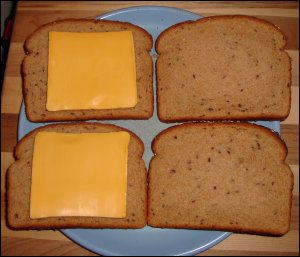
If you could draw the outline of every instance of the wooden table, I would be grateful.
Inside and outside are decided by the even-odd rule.
[[[5,174],[8,167],[13,161],[13,156],[12,152],[16,142],[18,115],[22,98],[20,67],[21,62],[24,56],[23,43],[26,37],[34,30],[41,25],[58,19],[69,18],[92,18],[103,13],[126,7],[144,5],[156,5],[177,7],[206,16],[222,14],[243,14],[256,16],[272,22],[281,28],[288,38],[287,49],[292,59],[292,106],[290,115],[281,125],[282,136],[288,147],[289,152],[287,158],[287,162],[290,166],[294,174],[295,180],[293,195],[293,200],[291,226],[289,233],[282,237],[277,238],[249,235],[234,234],[219,244],[202,254],[205,255],[299,255],[299,144],[298,134],[299,130],[299,43],[298,39],[299,35],[299,6],[297,2],[185,2],[89,2],[62,2],[28,2],[18,2],[16,16],[6,69],[2,93],[1,122],[1,255],[95,255],[82,248],[65,237],[59,231],[13,231],[7,228],[5,221]]]

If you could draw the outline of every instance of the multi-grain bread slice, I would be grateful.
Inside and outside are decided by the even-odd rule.
[[[8,209],[7,218],[8,224],[11,228],[18,229],[44,229],[67,228],[141,228],[146,225],[147,209],[146,211],[147,197],[147,178],[145,165],[142,156],[144,150],[144,146],[141,140],[133,133],[123,128],[112,125],[108,125],[97,123],[75,123],[71,124],[58,124],[45,126],[37,129],[31,132],[22,139],[17,145],[15,149],[15,156],[16,160],[10,167],[7,174],[7,205]],[[128,152],[126,212],[126,217],[121,219],[94,217],[57,217],[37,219],[30,219],[29,214],[30,206],[31,173],[33,152],[34,138],[39,131],[51,131],[69,133],[99,133],[122,131],[126,131],[130,133],[130,140]]]
[[[234,15],[235,16],[218,16],[203,18],[199,20],[180,23],[173,26],[161,33],[156,42],[156,50],[159,55],[156,65],[157,93],[158,103],[158,115],[161,120],[166,122],[196,120],[233,120],[266,119],[271,120],[275,119],[282,120],[288,116],[291,103],[291,62],[288,54],[284,50],[286,43],[286,39],[283,33],[271,23],[254,17]]]
[[[99,20],[77,19],[70,19],[53,22],[45,25],[39,28],[28,37],[24,46],[26,53],[22,66],[23,84],[23,94],[25,103],[27,118],[31,121],[36,122],[98,119],[147,119],[151,117],[153,113],[153,73],[152,60],[149,53],[152,47],[152,38],[150,34],[141,28],[132,24],[123,22]],[[124,31],[127,30],[132,31],[134,40],[136,64],[136,76],[138,100],[136,106],[132,108],[105,110],[78,110],[48,111],[46,109],[48,59],[48,35],[49,31],[79,32],[95,32],[118,31]]]
[[[219,230],[278,236],[289,232],[292,199],[293,175],[289,167],[285,162],[287,151],[285,144],[277,135],[265,128],[257,125],[238,123],[188,123],[169,128],[158,135],[152,143],[152,148],[155,155],[150,162],[148,181],[148,224],[153,227]]]

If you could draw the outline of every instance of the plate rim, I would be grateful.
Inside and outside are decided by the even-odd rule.
[[[96,16],[94,19],[105,19],[110,17],[111,16],[116,14],[117,13],[124,13],[132,11],[148,11],[163,10],[163,9],[167,11],[174,11],[189,13],[189,14],[199,18],[200,19],[204,17],[199,14],[197,14],[193,12],[183,9],[175,7],[162,6],[156,5],[146,5],[142,6],[135,6],[127,7],[115,10]]]
[[[224,240],[234,233],[230,232],[227,232],[217,231],[223,234],[220,235],[220,236],[209,242],[194,249],[176,254],[173,256],[192,256],[200,253],[210,249],[211,248]],[[75,243],[88,250],[94,253],[103,255],[104,256],[115,256],[121,254],[107,250],[101,249],[101,252],[91,244],[90,243],[86,241],[82,242],[82,238],[81,240],[80,238],[81,242],[75,241]],[[66,235],[64,231],[60,230],[61,233],[72,241],[74,242],[74,238],[70,237],[67,233]],[[142,256],[147,256],[147,253],[146,253],[139,255]],[[123,256],[130,256],[128,255],[124,255],[123,253]],[[75,237],[78,237],[76,234]],[[78,238],[75,239],[77,240],[79,239]]]

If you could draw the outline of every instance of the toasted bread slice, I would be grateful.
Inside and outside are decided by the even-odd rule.
[[[23,93],[27,117],[30,121],[37,122],[99,119],[147,119],[151,117],[153,113],[153,73],[152,60],[149,54],[152,47],[152,38],[150,34],[141,28],[132,24],[123,22],[98,20],[78,19],[69,19],[53,22],[45,25],[39,28],[28,37],[24,45],[26,53],[22,66],[23,84]],[[136,65],[137,93],[138,101],[136,106],[132,108],[128,108],[105,110],[76,110],[46,111],[47,89],[48,51],[48,35],[49,31],[79,32],[95,32],[118,31],[128,30],[133,32],[135,51]]]
[[[45,126],[37,129],[31,132],[22,139],[15,148],[15,155],[16,161],[10,167],[7,174],[7,193],[8,213],[7,217],[8,225],[14,229],[45,229],[68,228],[143,228],[146,224],[147,211],[146,208],[147,189],[146,168],[142,157],[144,149],[143,143],[135,134],[120,127],[96,123],[75,123],[71,124],[58,124]],[[122,131],[126,131],[130,133],[130,140],[128,152],[127,185],[127,192],[126,217],[121,219],[94,217],[58,217],[35,219],[31,219],[29,214],[30,208],[31,173],[33,152],[34,140],[35,135],[41,131],[49,131],[69,133],[100,133]]]
[[[285,144],[276,134],[265,128],[257,125],[238,123],[190,123],[172,127],[160,133],[152,143],[152,148],[155,155],[151,160],[148,178],[149,183],[148,194],[148,225],[155,227],[218,230],[279,236],[289,232],[292,199],[293,175],[289,167],[285,162],[287,151]]]
[[[266,120],[283,120],[289,115],[291,102],[291,62],[288,53],[284,51],[286,40],[282,32],[271,23],[253,17],[236,15],[232,16],[218,16],[203,18],[199,20],[180,23],[173,26],[161,33],[156,42],[156,50],[159,55],[156,65],[158,112],[159,119],[166,122],[200,120],[251,120],[255,119]]]

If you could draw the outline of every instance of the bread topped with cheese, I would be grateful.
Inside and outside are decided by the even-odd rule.
[[[148,182],[148,226],[164,228],[177,228],[230,231],[235,232],[279,236],[289,232],[292,202],[293,174],[285,161],[287,150],[283,141],[274,133],[268,129],[257,125],[246,123],[186,123],[163,130],[152,142],[152,149],[155,155],[151,160],[149,167]]]
[[[68,228],[141,228],[146,225],[147,213],[146,207],[147,205],[147,178],[146,168],[142,157],[144,149],[143,143],[136,135],[129,131],[118,126],[95,123],[84,123],[80,123],[47,125],[34,130],[25,136],[17,145],[15,149],[15,156],[16,160],[9,168],[7,175],[7,219],[9,227],[16,229],[45,229]],[[130,134],[130,139],[128,149],[127,174],[126,213],[126,217],[122,218],[88,217],[83,215],[79,216],[65,216],[37,218],[31,218],[30,205],[31,203],[32,175],[34,143],[36,135],[40,132],[59,132],[68,134],[97,133],[119,132],[122,131]],[[82,183],[86,183],[85,175],[87,171],[82,169],[81,173],[82,179]],[[54,191],[59,187],[64,185],[52,185]],[[91,181],[87,183],[93,183],[100,184],[99,181]],[[72,183],[71,176],[68,183]],[[68,185],[65,186],[68,191]]]
[[[254,17],[237,15],[217,16],[207,17],[194,21],[188,21],[174,25],[162,32],[156,40],[156,50],[159,55],[156,64],[156,71],[158,110],[159,120],[166,122],[200,120],[284,120],[290,112],[291,100],[291,61],[288,53],[284,50],[287,42],[285,36],[279,28],[268,22]]]
[[[33,122],[60,121],[100,119],[147,119],[151,117],[153,113],[153,69],[152,60],[149,53],[152,47],[152,38],[150,34],[143,29],[130,23],[113,21],[81,19],[68,19],[53,22],[42,26],[32,33],[26,40],[24,46],[26,54],[22,65],[23,87],[23,94],[27,118]],[[50,111],[46,108],[48,85],[49,31],[60,32],[75,32],[82,33],[113,32],[128,31],[132,32],[133,38],[135,57],[137,102],[134,107],[124,108],[106,108],[77,109]],[[88,90],[88,79],[82,79],[83,94]],[[102,71],[97,70],[95,66],[96,74]],[[94,58],[91,53],[90,59]],[[74,52],[79,50],[74,48]],[[117,42],[119,45],[123,42]],[[84,69],[84,62],[82,66]],[[73,73],[74,76],[78,75]]]

